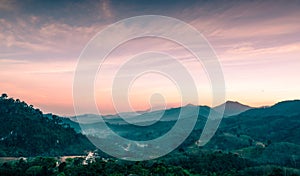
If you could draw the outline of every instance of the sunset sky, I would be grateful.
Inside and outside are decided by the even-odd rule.
[[[160,1],[111,1],[107,0],[99,1],[53,1],[25,0],[21,1],[7,0],[0,0],[0,93],[6,92],[10,97],[18,98],[31,104],[45,112],[50,112],[62,115],[74,115],[72,95],[72,90],[74,74],[79,55],[89,40],[108,25],[129,17],[140,15],[159,15],[168,16],[179,19],[193,26],[204,35],[216,52],[223,71],[226,87],[226,99],[238,101],[253,106],[271,105],[281,100],[300,99],[300,1],[178,1],[174,0]],[[177,56],[179,61],[187,67],[194,77],[201,100],[199,104],[211,104],[211,95],[209,81],[201,65],[192,60],[186,59],[187,55],[182,52],[176,50],[176,44],[156,39],[145,39],[147,42],[140,39],[121,46],[117,52],[111,54],[111,58],[102,74],[103,79],[111,79],[121,60],[132,56],[147,49],[168,51]],[[130,98],[134,110],[144,110],[149,108],[149,98],[154,93],[162,93],[166,99],[167,107],[178,106],[179,95],[171,80],[160,76],[148,74],[138,79],[131,89]],[[103,80],[99,79],[95,81],[96,87],[95,94],[98,104],[105,114],[114,113],[108,92],[110,85],[103,86]],[[161,108],[161,104],[154,101],[152,106]],[[162,65],[158,61],[152,64]]]

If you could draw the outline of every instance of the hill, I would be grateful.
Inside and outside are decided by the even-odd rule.
[[[69,125],[62,122],[60,117],[53,115],[45,115],[38,109],[36,109],[22,101],[18,99],[8,98],[6,94],[3,94],[0,98],[0,156],[35,156],[39,155],[44,156],[49,156],[83,154],[87,150],[93,150],[94,146],[88,141],[86,137],[81,134],[77,133]]]
[[[222,106],[225,106],[224,115],[224,117],[227,117],[239,114],[246,111],[250,109],[252,109],[254,108],[247,105],[245,105],[235,101],[228,101],[223,104],[215,107],[213,109],[218,112],[219,111],[224,107]]]
[[[280,102],[270,107],[252,109],[235,116],[228,118],[224,118],[216,134],[212,139],[204,148],[209,149],[227,151],[233,152],[259,163],[270,163],[278,165],[283,165],[291,167],[295,167],[295,163],[300,162],[300,153],[298,152],[300,149],[300,100],[294,100],[292,101],[288,101]]]
[[[258,117],[275,116],[290,116],[299,115],[300,113],[300,100],[290,100],[288,101],[284,101],[277,103],[274,105],[270,107],[263,107],[259,108],[251,109],[240,114],[242,116],[254,116]]]
[[[199,130],[203,128],[208,115],[212,109],[207,106],[195,106],[189,105],[189,106],[173,108],[165,110],[158,110],[150,112],[145,112],[137,116],[129,117],[128,121],[130,120],[131,123],[129,123],[123,119],[118,115],[111,115],[100,117],[99,115],[89,114],[82,115],[75,117],[70,117],[71,121],[65,118],[65,122],[75,129],[77,129],[85,135],[93,136],[102,138],[106,137],[107,138],[110,136],[106,136],[107,132],[103,128],[104,123],[105,123],[118,134],[122,136],[130,139],[139,140],[146,140],[153,139],[169,131],[177,121],[179,114],[183,111],[185,112],[182,118],[188,120],[195,116],[198,111],[198,119],[195,128]]]

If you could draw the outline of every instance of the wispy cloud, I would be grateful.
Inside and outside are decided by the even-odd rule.
[[[103,13],[105,17],[109,18],[113,16],[112,10],[110,6],[110,1],[108,0],[102,0],[100,4],[101,4],[101,8],[100,8]]]
[[[90,39],[94,35],[102,28],[102,25],[97,24],[89,26],[73,26],[54,21],[47,22],[40,24],[38,22],[43,20],[31,15],[30,19],[19,19],[15,22],[8,21],[4,19],[0,19],[0,45],[3,51],[0,55],[0,58],[7,57],[7,53],[11,53],[23,55],[25,51],[25,53],[31,53],[32,56],[28,56],[28,59],[35,59],[42,56],[46,58],[43,59],[51,58],[54,59],[61,55],[66,58],[70,58],[72,57],[77,58],[81,50]]]
[[[0,0],[0,10],[6,11],[10,11],[15,10],[16,6],[16,2],[13,0]]]

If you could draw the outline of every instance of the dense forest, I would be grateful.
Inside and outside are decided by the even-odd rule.
[[[214,176],[219,175],[234,176],[263,175],[273,176],[288,175],[300,175],[300,171],[297,169],[273,165],[260,165],[231,153],[226,154],[221,152],[204,152],[199,150],[195,153],[182,152],[175,152],[159,159],[139,162],[132,162],[119,160],[111,158],[109,159],[104,159],[99,157],[86,160],[86,158],[67,158],[64,162],[57,158],[42,157],[38,157],[27,159],[20,158],[19,160],[4,163],[0,165],[0,175],[10,175],[14,176],[23,175],[34,175],[38,176],[57,175],[61,176],[66,175],[70,176],[77,175],[113,175],[117,176],[128,175],[134,176],[137,175],[155,175],[153,176],[176,175],[184,176],[193,175],[197,176],[206,175]]]
[[[67,124],[62,123],[62,119],[55,115],[48,116],[44,116],[42,112],[38,109],[36,109],[31,105],[26,104],[25,102],[18,99],[8,98],[7,94],[3,94],[0,98],[0,156],[39,156],[54,156],[86,154],[87,151],[96,149],[83,134],[77,133]]]

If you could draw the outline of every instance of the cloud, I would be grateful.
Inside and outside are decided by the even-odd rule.
[[[113,16],[111,7],[110,6],[110,1],[108,0],[102,0],[100,4],[101,6],[101,10],[103,13],[105,17],[109,18]]]
[[[252,44],[250,43],[246,43],[244,44],[238,45],[230,50],[227,50],[226,52],[227,54],[236,55],[243,55],[254,56],[264,54],[284,54],[294,52],[300,52],[300,43],[296,43],[284,45],[273,47],[267,47],[267,46],[263,48],[254,48],[256,47]]]
[[[3,11],[1,10],[6,11],[10,11],[15,10],[16,6],[16,4],[14,0],[0,0],[0,11]]]
[[[177,16],[183,16],[180,18],[186,19],[186,21],[194,26],[208,38],[213,41],[217,41],[220,44],[242,40],[246,41],[251,40],[262,40],[281,37],[285,41],[284,37],[289,38],[289,35],[296,35],[300,29],[300,25],[298,16],[300,16],[299,6],[300,4],[295,1],[289,4],[277,1],[273,3],[266,1],[250,1],[252,2],[218,3],[211,3],[201,6],[196,6],[183,12],[183,14],[177,14]]]
[[[293,1],[289,4],[277,1],[273,3],[266,1],[247,1],[249,2],[238,3],[208,3],[201,6],[196,6],[186,10],[181,14],[177,14],[199,30],[208,40],[219,56],[221,61],[224,66],[235,66],[235,67],[252,64],[254,63],[263,65],[268,64],[273,61],[288,61],[295,62],[295,58],[299,57],[299,37],[300,25],[298,16],[300,16],[299,6],[300,6],[299,2]]]
[[[32,59],[43,56],[45,59],[51,57],[54,59],[62,56],[66,58],[70,58],[72,57],[77,58],[81,51],[84,47],[87,42],[102,28],[103,24],[98,24],[87,26],[76,26],[65,24],[57,21],[53,21],[39,22],[44,20],[38,17],[34,16],[30,16],[26,18],[18,18],[14,21],[9,21],[5,19],[0,19],[0,45],[3,51],[0,55],[0,58],[8,58],[6,53],[14,53],[14,56],[18,55],[18,52],[21,57],[25,53],[33,55]]]

